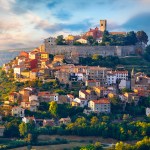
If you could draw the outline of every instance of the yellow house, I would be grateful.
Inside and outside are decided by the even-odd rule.
[[[24,78],[29,78],[30,76],[30,71],[23,71],[22,73],[21,71],[21,76]]]
[[[93,87],[94,90],[97,96],[100,97],[106,96],[109,92],[108,91],[105,87]]]
[[[133,93],[138,93],[138,89],[135,88],[133,91],[135,92]]]
[[[45,61],[41,61],[41,68],[45,68],[47,64],[48,64],[46,60]]]
[[[108,98],[112,98],[116,96],[114,93],[109,93],[108,96]]]
[[[74,101],[72,101],[71,104],[73,106],[80,106],[80,104]]]
[[[128,98],[129,96],[130,98],[131,93],[126,93],[128,92],[124,93],[124,96]]]
[[[86,90],[87,93],[91,94],[92,90],[88,90],[90,89]]]
[[[41,59],[49,59],[49,54],[45,52],[42,52],[40,53]]]
[[[63,62],[64,58],[65,58],[64,55],[55,55],[54,58],[54,60],[52,61],[57,62]]]
[[[34,80],[37,79],[38,71],[38,69],[34,69],[30,71],[30,79]]]
[[[76,38],[72,35],[67,35],[69,36],[65,38],[65,40],[72,41]]]
[[[38,49],[36,52],[36,49],[30,52],[29,53],[29,58],[32,59],[37,59],[39,55]]]

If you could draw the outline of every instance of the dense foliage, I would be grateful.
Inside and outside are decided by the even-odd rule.
[[[58,37],[57,35],[56,44],[59,45],[66,45],[65,40],[63,36],[64,35],[59,35]]]
[[[150,62],[150,45],[148,45],[145,50],[144,57],[146,60]]]
[[[79,60],[79,64],[82,65],[94,66],[98,66],[98,65],[102,67],[112,67],[112,68],[119,64],[120,64],[120,59],[116,56],[108,56],[104,57],[100,55],[94,54],[93,56],[85,57],[87,58],[80,57]]]
[[[139,43],[143,43],[142,42],[146,44],[147,44],[148,40],[148,38],[147,34],[143,31],[139,31],[136,33],[133,31],[128,32],[126,35],[121,34],[115,35],[110,34],[108,31],[105,31],[103,35],[102,41],[101,45],[110,45],[114,46],[112,45],[117,46],[115,45],[119,46],[134,45],[139,42]]]

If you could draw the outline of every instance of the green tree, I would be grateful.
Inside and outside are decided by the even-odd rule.
[[[19,131],[21,136],[26,136],[28,132],[27,124],[23,122],[19,125]]]
[[[104,31],[102,39],[102,43],[107,43],[105,42],[109,43],[110,41],[110,35],[108,31]]]
[[[94,115],[91,119],[90,123],[91,125],[95,125],[98,124],[99,121],[97,117],[95,116]]]
[[[129,150],[130,146],[130,145],[122,142],[118,142],[117,144],[116,142],[115,149],[116,150]]]
[[[119,98],[114,96],[115,97],[110,98],[110,102],[114,105],[115,105],[119,104],[120,100],[119,102]]]
[[[88,41],[90,45],[92,45],[97,41],[92,37],[94,36],[89,36],[87,37],[87,41]]]
[[[142,43],[143,42],[145,44],[147,44],[148,40],[148,35],[143,31],[138,31],[136,34],[138,41]]]
[[[30,133],[33,133],[35,128],[35,122],[33,120],[29,120],[29,123],[25,123],[23,122],[19,125],[19,129],[20,135],[25,137],[26,136]]]
[[[56,44],[59,45],[66,45],[65,40],[63,37],[63,35],[59,35],[58,37],[57,35]]]
[[[143,56],[145,60],[146,59],[148,61],[150,61],[150,45],[149,45],[145,48],[145,52]]]
[[[110,117],[108,116],[102,116],[103,123],[104,122],[109,122],[110,121]]]
[[[146,137],[142,140],[137,142],[135,146],[135,149],[138,150],[149,150],[150,148],[150,138]]]
[[[51,114],[55,117],[57,117],[58,113],[57,110],[58,112],[58,107],[57,102],[53,101],[51,102],[50,103],[49,110]]]
[[[95,53],[92,57],[92,60],[98,61],[100,59],[100,55],[96,54]]]
[[[102,150],[103,148],[102,149],[102,144],[99,142],[95,142],[95,144],[94,145],[96,150]]]
[[[126,41],[127,43],[125,44],[130,45],[135,45],[138,41],[138,40],[134,31],[131,31],[127,33],[126,37]]]
[[[37,141],[37,134],[35,133],[30,134],[32,133],[28,133],[26,139],[26,141],[30,144],[38,142]]]
[[[72,44],[78,46],[79,46],[83,44],[77,41],[76,41]]]
[[[12,120],[12,121],[5,124],[5,128],[4,135],[6,137],[19,137],[19,128],[18,128],[20,121],[16,119]]]

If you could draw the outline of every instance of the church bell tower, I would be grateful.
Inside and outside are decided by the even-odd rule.
[[[107,20],[100,20],[100,31],[103,32],[106,30],[107,30]]]

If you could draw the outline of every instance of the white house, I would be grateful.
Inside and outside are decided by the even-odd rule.
[[[67,98],[69,102],[72,102],[74,99],[74,95],[71,94],[67,94]]]
[[[84,107],[88,105],[88,100],[83,98],[76,98],[75,97],[74,102],[76,102],[80,104],[80,107]]]
[[[21,107],[23,107],[25,109],[29,109],[30,107],[30,102],[22,101],[21,103]]]
[[[54,94],[50,94],[50,101],[56,101],[57,102],[59,98],[59,94],[57,93],[52,93]]]
[[[75,76],[77,76],[77,80],[79,81],[83,81],[84,77],[83,73],[75,73]]]
[[[85,85],[89,87],[100,87],[100,81],[94,80],[86,80]]]
[[[14,75],[16,78],[20,78],[21,74],[21,72],[26,68],[23,66],[17,66],[15,67],[14,68]]]
[[[7,74],[8,72],[8,71],[10,68],[11,67],[7,64],[3,64],[2,70],[3,69]]]
[[[89,101],[88,106],[92,111],[100,113],[110,113],[111,111],[111,105],[108,99],[107,98],[103,98],[99,100],[93,100]]]
[[[25,57],[21,57],[19,58],[18,59],[18,65],[24,65],[25,63],[26,58]]]
[[[24,117],[25,116],[24,111],[26,110],[18,106],[16,106],[12,108],[12,116],[19,117]]]
[[[4,136],[5,127],[4,126],[0,126],[0,137]]]
[[[23,117],[22,120],[22,122],[27,123],[29,123],[30,120],[34,121],[36,124],[36,121],[34,117]]]
[[[109,85],[114,83],[115,85],[116,83],[116,81],[119,80],[128,80],[128,71],[120,71],[116,70],[118,71],[108,71],[107,74],[107,84]]]
[[[29,96],[29,102],[33,101],[34,100],[38,101],[38,96],[36,95],[33,95]]]
[[[119,89],[124,89],[125,88],[130,89],[130,81],[128,80],[121,80],[119,84]]]
[[[82,44],[87,44],[88,43],[86,39],[81,38],[81,39],[76,40],[76,42],[80,42]]]
[[[150,116],[150,108],[146,108],[146,115],[149,116]]]
[[[108,85],[115,84],[116,84],[117,76],[114,74],[110,72],[111,73],[107,73],[107,78],[106,76],[107,80],[108,81],[106,81]]]

